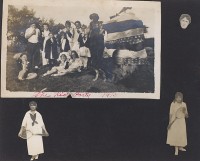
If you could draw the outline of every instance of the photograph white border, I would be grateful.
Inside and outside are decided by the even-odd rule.
[[[155,10],[156,14],[155,21],[156,19],[155,28],[154,46],[155,46],[154,50],[155,54],[154,73],[154,93],[129,93],[125,92],[103,93],[76,92],[19,92],[11,92],[6,89],[6,73],[7,51],[7,25],[8,9],[8,5],[26,5],[31,6],[29,5],[48,6],[67,6],[71,2],[76,3],[80,5],[80,3],[84,3],[86,1],[91,1],[92,4],[96,1],[92,0],[67,0],[69,1],[59,0],[56,1],[52,0],[33,0],[35,1],[29,0],[7,0],[3,2],[3,10],[2,29],[1,60],[1,97],[4,98],[67,98],[70,94],[74,98],[99,98],[97,99],[106,98],[124,98],[147,99],[160,99],[161,71],[161,2],[141,1],[126,1],[102,0],[101,3],[107,5],[109,4],[113,6],[115,2],[116,3],[128,6],[131,5],[138,6],[142,6],[142,8],[149,7]]]

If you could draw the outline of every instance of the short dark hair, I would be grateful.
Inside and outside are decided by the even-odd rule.
[[[65,27],[67,25],[71,26],[71,22],[70,21],[66,21],[65,23]]]
[[[176,98],[178,97],[182,97],[181,98],[183,102],[183,93],[179,92],[176,92],[174,102],[176,102]]]
[[[31,101],[29,104],[29,106],[37,106],[37,103],[35,101]]]
[[[180,22],[183,18],[186,18],[189,22],[190,24],[191,22],[191,16],[188,14],[182,14],[179,19]]]
[[[81,25],[81,22],[79,21],[75,21],[75,24],[78,23]]]
[[[60,57],[64,57],[63,56],[67,59],[67,56],[65,54],[61,54]]]
[[[79,58],[79,57],[76,51],[74,50],[72,50],[71,52],[71,56],[74,60],[74,58]]]
[[[92,20],[94,20],[98,21],[99,19],[99,15],[96,13],[92,13],[94,14],[90,14],[89,18]]]

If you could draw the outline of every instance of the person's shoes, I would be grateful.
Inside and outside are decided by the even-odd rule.
[[[178,156],[178,150],[175,150],[175,156]]]
[[[40,155],[36,155],[35,158],[37,160],[39,156]]]
[[[186,151],[186,149],[184,148],[179,148],[180,151]]]
[[[30,160],[31,161],[35,160],[35,156],[32,156]]]

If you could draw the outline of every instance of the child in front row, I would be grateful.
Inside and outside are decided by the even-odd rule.
[[[58,73],[51,75],[54,76],[58,76],[67,75],[65,74],[76,72],[76,71],[81,72],[81,68],[83,67],[83,63],[82,62],[78,56],[77,52],[75,51],[71,51],[71,60],[70,60],[68,65],[70,66],[66,69],[61,71],[58,72]]]
[[[68,67],[69,65],[70,57],[67,56],[69,55],[62,54],[61,53],[60,58],[59,66],[55,66],[50,70],[48,70],[44,75],[43,73],[43,77],[49,75],[51,75],[57,73],[61,73],[65,71]]]

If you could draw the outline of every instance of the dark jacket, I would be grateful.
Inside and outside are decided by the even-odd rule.
[[[45,52],[45,58],[47,59],[51,59],[51,51],[52,53],[52,59],[57,59],[58,58],[57,43],[56,39],[54,38],[53,37],[53,41],[52,43],[51,39],[49,39],[46,41]]]
[[[68,52],[70,49],[69,40],[66,38],[64,38],[66,41],[64,48],[64,51],[62,48],[62,42],[61,41],[63,40],[61,39],[59,44],[60,46],[60,52]]]
[[[81,34],[79,34],[78,41],[80,43],[80,47],[84,47],[84,46],[88,48],[90,47],[90,41],[88,35],[87,38],[86,42],[84,42],[84,36]]]

